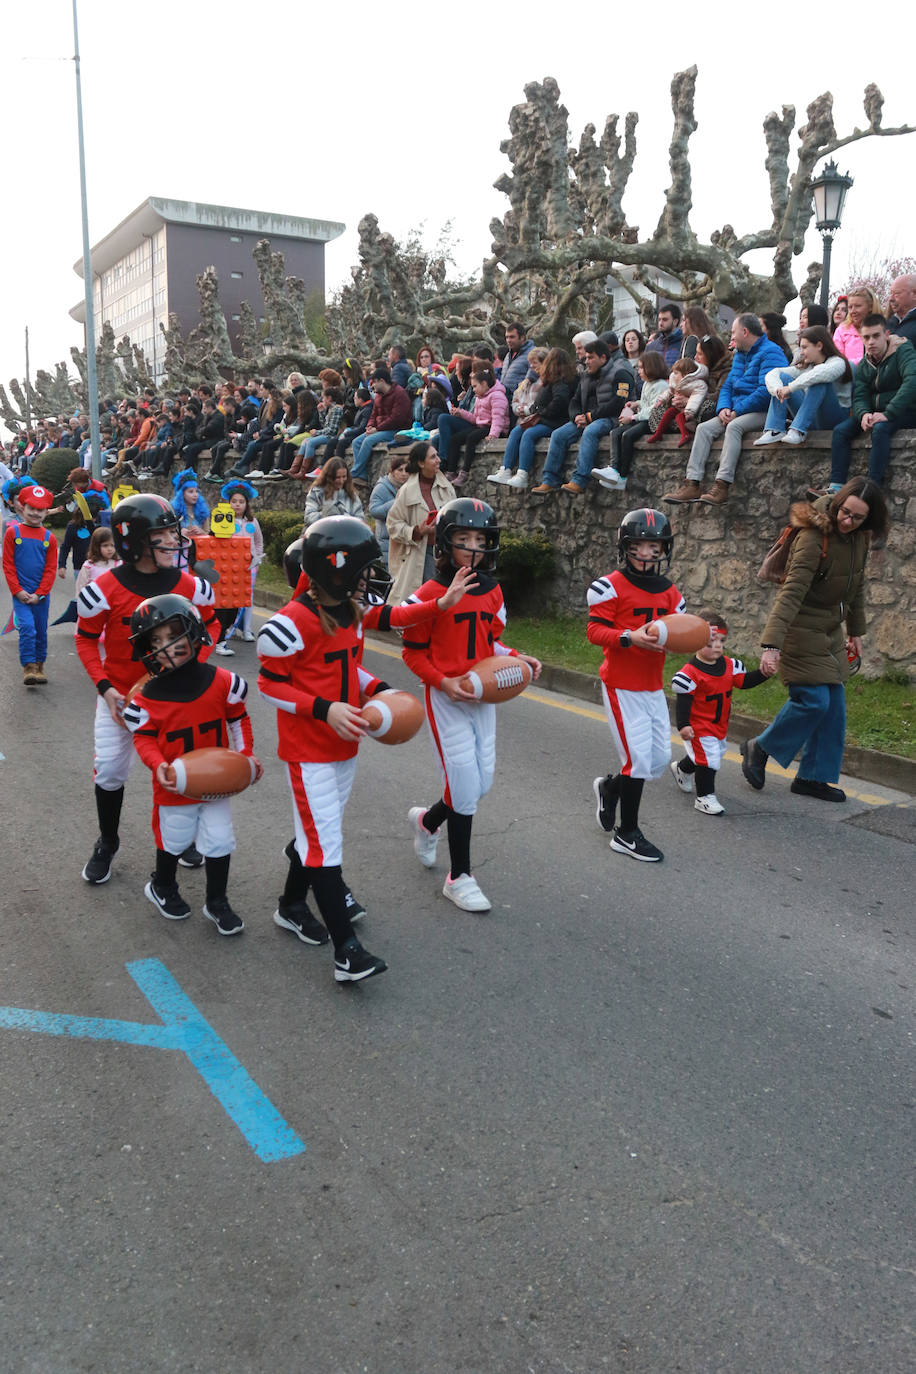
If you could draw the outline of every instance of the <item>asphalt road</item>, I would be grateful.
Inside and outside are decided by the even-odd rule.
[[[229,1075],[181,1045],[140,1044],[44,1032],[12,1011],[0,1025],[3,1081],[0,1368],[39,1374],[93,1371],[307,1371],[311,1374],[592,1374],[593,1370],[753,1374],[912,1374],[916,1309],[913,1043],[915,815],[912,799],[860,782],[845,807],[792,797],[778,774],[756,795],[729,758],[718,791],[726,816],[699,816],[668,777],[646,788],[642,828],[667,854],[656,868],[613,854],[595,823],[590,780],[612,762],[607,729],[593,707],[537,691],[500,709],[497,781],[474,826],[475,873],[495,907],[489,916],[462,915],[439,895],[445,869],[421,870],[404,825],[407,808],[438,795],[427,739],[393,750],[367,742],[346,819],[344,873],[370,910],[361,937],[391,970],[357,990],[334,985],[330,951],[304,947],[271,923],[291,827],[286,781],[273,755],[275,721],[256,696],[251,709],[266,779],[238,800],[230,896],[249,927],[239,940],[222,940],[200,913],[203,874],[182,874],[191,920],[167,923],[141,895],[152,857],[149,780],[138,763],[127,792],[120,854],[110,884],[91,890],[78,876],[96,835],[90,773],[93,694],[64,630],[54,630],[46,690],[21,687],[14,635],[0,641],[2,1006],[44,1013],[161,1027],[160,1017],[126,966],[166,970],[277,1113],[290,1153],[261,1159],[217,1096]],[[398,685],[410,685],[402,664],[372,648],[366,662]],[[253,649],[242,645],[233,666],[255,679]]]

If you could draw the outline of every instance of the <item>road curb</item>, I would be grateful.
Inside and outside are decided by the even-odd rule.
[[[847,745],[844,752],[843,772],[849,776],[916,795],[916,761],[893,754]],[[538,687],[556,691],[603,708],[599,680],[597,676],[555,665],[544,664]],[[733,712],[730,720],[729,737],[740,742],[757,735],[766,724],[753,717]],[[288,598],[265,589],[256,591],[256,603],[274,611],[286,603]],[[369,632],[369,637],[385,643],[390,641],[390,636]],[[668,704],[673,725],[675,705],[670,699]]]

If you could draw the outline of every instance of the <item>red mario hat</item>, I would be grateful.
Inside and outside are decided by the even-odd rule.
[[[53,495],[48,489],[34,484],[20,491],[18,495],[19,503],[23,506],[30,506],[39,510],[48,510],[53,502]]]

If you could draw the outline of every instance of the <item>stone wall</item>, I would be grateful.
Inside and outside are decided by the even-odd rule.
[[[730,500],[724,508],[703,505],[665,506],[677,535],[671,573],[693,611],[707,604],[726,616],[735,652],[755,653],[775,591],[757,584],[755,574],[766,551],[787,521],[790,502],[803,498],[808,484],[825,485],[829,469],[829,433],[813,434],[801,449],[778,445],[757,449],[747,440]],[[584,496],[536,495],[486,483],[486,475],[496,470],[504,444],[495,440],[480,448],[464,493],[489,500],[499,514],[505,528],[514,532],[543,532],[552,540],[557,554],[557,574],[544,589],[545,609],[584,614],[586,588],[593,577],[615,567],[617,525],[625,511],[643,505],[662,506],[661,494],[679,484],[685,472],[687,450],[676,450],[676,436],[651,447],[639,442],[626,491],[613,493],[593,484]],[[868,564],[868,630],[863,671],[875,676],[889,669],[906,669],[916,681],[916,430],[896,436],[885,486],[892,522],[886,548],[873,553]],[[290,480],[258,484],[263,506],[270,509],[302,509],[305,488]],[[864,472],[868,464],[863,443],[856,444],[850,473]],[[373,465],[373,480],[385,470],[385,456],[377,450]],[[714,477],[718,444],[707,468],[708,485]],[[209,500],[217,488],[204,489]],[[538,453],[547,453],[544,440]]]

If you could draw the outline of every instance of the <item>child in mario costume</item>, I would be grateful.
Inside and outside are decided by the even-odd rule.
[[[45,685],[48,680],[43,670],[47,654],[47,630],[49,610],[49,594],[56,574],[57,542],[55,537],[42,523],[42,515],[53,503],[52,493],[43,487],[34,484],[19,490],[18,500],[23,513],[22,520],[9,523],[3,541],[3,570],[14,600],[14,622],[19,633],[19,650],[25,686]]]

